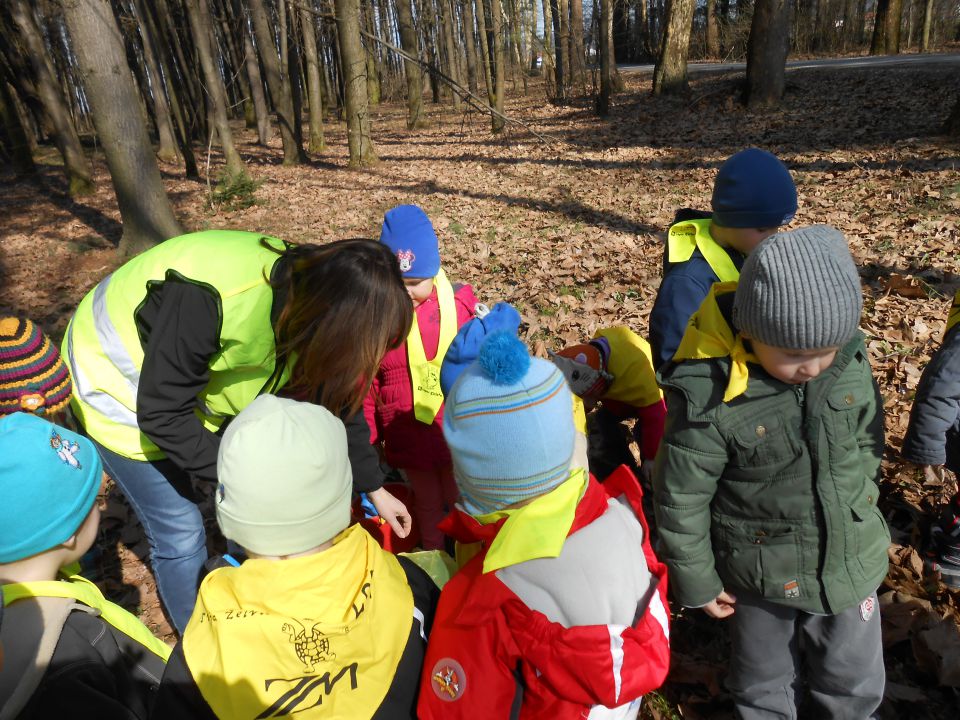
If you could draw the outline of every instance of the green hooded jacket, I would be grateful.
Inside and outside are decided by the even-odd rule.
[[[661,544],[659,549],[668,566],[672,590],[684,606],[701,607],[725,591],[748,594],[811,613],[834,614],[858,604],[876,590],[888,571],[887,549],[891,539],[884,519],[877,507],[877,478],[884,444],[882,406],[860,332],[840,350],[831,366],[809,382],[794,386],[771,377],[744,348],[729,320],[735,283],[716,284],[691,322],[675,358],[657,374],[667,398],[668,418],[654,473],[655,505]]]

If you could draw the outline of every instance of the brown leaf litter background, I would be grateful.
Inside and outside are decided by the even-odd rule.
[[[732,101],[738,89],[736,74],[701,75],[692,80],[690,94],[682,98],[649,98],[649,76],[627,75],[627,92],[618,96],[609,119],[597,120],[587,102],[561,107],[549,104],[541,88],[511,97],[506,110],[557,140],[546,146],[515,125],[500,137],[490,137],[486,118],[432,107],[429,128],[406,131],[400,102],[375,109],[374,138],[381,162],[371,169],[347,170],[344,126],[329,121],[325,129],[330,150],[304,167],[282,167],[279,138],[262,148],[251,133],[236,127],[242,155],[259,186],[253,206],[237,209],[212,202],[207,185],[184,180],[179,166],[162,166],[168,191],[185,229],[234,228],[265,232],[293,241],[319,241],[358,236],[377,237],[383,212],[399,203],[418,203],[430,214],[440,237],[444,265],[452,279],[472,283],[483,301],[515,303],[525,320],[524,337],[539,354],[589,337],[599,327],[626,323],[644,336],[660,275],[664,230],[680,206],[708,209],[712,180],[721,161],[750,144],[774,151],[793,169],[801,204],[793,226],[828,222],[845,232],[861,271],[865,296],[864,331],[886,410],[887,444],[880,505],[894,532],[890,574],[880,590],[888,680],[882,718],[957,718],[960,681],[960,597],[926,574],[917,551],[938,505],[955,489],[952,479],[929,482],[897,458],[920,372],[942,338],[949,301],[960,286],[960,144],[937,133],[960,89],[960,78],[947,67],[792,71],[783,110],[767,114],[751,114]],[[96,154],[97,194],[73,202],[51,149],[34,180],[15,180],[7,167],[0,174],[0,310],[30,315],[58,338],[82,295],[117,265],[114,248],[122,229],[102,155]],[[729,650],[722,624],[696,611],[678,611],[674,624],[672,671],[664,690],[646,700],[643,717],[732,718],[722,682]],[[136,612],[158,633],[172,639],[157,599],[142,532],[118,491],[111,491],[102,527],[101,583],[109,595]],[[215,152],[210,170],[214,177],[222,162]]]

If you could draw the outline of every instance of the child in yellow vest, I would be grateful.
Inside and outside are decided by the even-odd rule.
[[[60,569],[77,561],[96,542],[100,514],[95,502],[101,483],[103,466],[91,441],[29,413],[19,412],[0,419],[0,575],[5,610],[0,638],[4,651],[3,671],[0,675],[0,718],[41,719],[61,717],[83,717],[143,719],[150,717],[155,695],[170,649],[129,613],[105,599],[95,585],[78,576],[64,578]]]
[[[563,372],[574,394],[581,402],[584,411],[588,412],[599,403],[600,407],[586,418],[589,470],[601,481],[622,464],[634,465],[635,461],[627,445],[621,425],[621,421],[636,418],[633,433],[639,447],[641,462],[639,469],[642,478],[648,484],[663,431],[666,409],[654,372],[649,344],[624,325],[598,330],[591,341],[565,348],[557,353],[550,353],[552,360]]]
[[[452,461],[442,434],[442,394],[440,384],[440,369],[448,347],[461,326],[473,317],[478,303],[471,285],[451,284],[442,269],[437,236],[427,215],[416,205],[400,205],[385,214],[380,240],[397,256],[406,286],[415,310],[413,326],[404,345],[385,354],[364,406],[371,433],[371,443],[382,443],[384,458],[390,466],[404,471],[414,491],[413,511],[425,550],[443,547],[443,535],[436,527],[458,496],[452,472]]]
[[[212,570],[201,583],[197,604],[163,677],[154,717],[229,720],[289,716],[304,719],[414,718],[420,671],[439,590],[429,576],[408,558],[383,550],[359,523],[349,527],[352,480],[344,424],[322,406],[263,394],[241,411],[225,432],[218,453],[217,521],[225,537],[243,547],[248,560]]]

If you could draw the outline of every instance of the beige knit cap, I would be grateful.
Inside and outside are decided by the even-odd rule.
[[[217,466],[219,482],[216,499],[217,520],[225,537],[260,555],[281,556],[310,550],[333,538],[349,525],[352,487],[352,473],[347,454],[346,432],[343,423],[322,406],[263,394],[238,414],[225,432],[219,448]]]
[[[756,340],[774,347],[793,350],[808,350],[844,346],[858,329],[863,304],[860,278],[844,237],[837,229],[822,224],[776,234],[762,242],[749,256],[742,269],[734,302],[733,321],[737,328]]]

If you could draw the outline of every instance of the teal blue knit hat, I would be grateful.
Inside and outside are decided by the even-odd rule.
[[[14,562],[48,550],[68,540],[84,522],[92,507],[101,485],[102,464],[94,445],[87,439],[30,413],[15,413],[0,419],[0,540],[0,563]]]
[[[444,414],[444,436],[452,454],[455,476],[465,510],[474,515],[482,515],[549,492],[568,478],[575,440],[571,395],[564,376],[553,363],[529,356],[526,346],[510,332],[498,331],[490,335],[481,346],[478,359],[464,371],[447,396]]]

